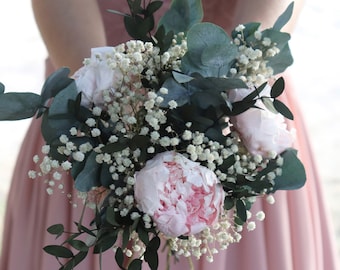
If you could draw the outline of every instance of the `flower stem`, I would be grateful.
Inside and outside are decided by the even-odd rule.
[[[190,265],[190,270],[194,270],[194,267],[193,262],[191,257],[188,257],[189,267]]]

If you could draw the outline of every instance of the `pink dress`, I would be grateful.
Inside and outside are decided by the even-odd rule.
[[[296,120],[291,124],[297,127],[297,145],[300,156],[306,167],[308,180],[306,186],[297,191],[277,192],[275,196],[276,204],[270,205],[264,201],[258,200],[254,208],[254,212],[261,209],[266,213],[266,219],[262,222],[258,222],[255,231],[243,234],[243,238],[239,244],[231,245],[228,250],[215,255],[214,263],[208,263],[204,258],[200,261],[193,260],[196,270],[218,269],[261,270],[336,270],[337,266],[333,235],[329,227],[328,214],[324,204],[323,192],[313,161],[305,130],[298,107],[295,103],[292,85],[288,81],[286,90],[285,102],[293,110]],[[63,223],[69,231],[75,229],[72,223],[78,220],[82,207],[75,208],[67,197],[66,193],[72,193],[72,180],[68,179],[64,180],[65,185],[64,194],[57,192],[52,196],[47,195],[46,186],[39,180],[29,180],[26,173],[35,167],[31,157],[40,152],[41,146],[44,142],[40,134],[40,121],[33,120],[22,146],[14,173],[11,187],[8,197],[7,209],[0,266],[0,270],[52,270],[60,267],[55,258],[42,251],[43,246],[60,243],[46,232],[46,228],[53,224]],[[122,10],[115,1],[109,1],[99,0],[107,27],[107,35],[111,45],[127,40],[128,37],[122,29],[121,18],[104,12],[108,8]],[[210,2],[206,1],[206,11],[207,19],[220,18],[226,28],[230,27],[227,15],[220,12],[225,11],[232,13],[232,1],[224,1],[228,7],[219,8],[212,14],[213,8]],[[90,254],[86,260],[79,265],[77,269],[84,270],[99,270],[98,256]],[[103,257],[103,269],[116,269],[114,255],[108,251]],[[183,257],[178,263],[172,265],[171,269],[189,269],[189,262]],[[165,269],[166,255],[160,254],[160,269]],[[91,220],[91,212],[86,212],[84,224]]]

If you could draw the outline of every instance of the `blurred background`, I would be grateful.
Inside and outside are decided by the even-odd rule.
[[[338,52],[340,32],[340,3],[330,0],[319,1],[315,0],[306,0],[306,4],[290,46],[296,63],[290,69],[295,75],[296,93],[310,134],[310,138],[326,195],[327,205],[331,212],[334,230],[334,235],[337,239],[339,254],[340,255],[340,176],[337,171],[340,160],[338,153],[340,153],[340,84],[339,80],[340,72],[340,53]],[[45,49],[35,24],[29,1],[4,1],[0,1],[0,80],[6,87],[7,91],[28,91],[39,92],[43,84]],[[12,172],[20,145],[30,120],[24,120],[20,122],[0,122],[0,243],[7,194],[9,189]]]

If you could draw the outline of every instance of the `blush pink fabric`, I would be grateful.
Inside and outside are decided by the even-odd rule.
[[[262,222],[258,222],[256,230],[251,232],[244,232],[242,241],[238,244],[232,245],[228,250],[216,255],[213,263],[208,263],[205,259],[193,262],[196,270],[215,269],[220,270],[338,270],[334,242],[335,235],[331,229],[328,210],[325,206],[323,189],[314,164],[313,156],[308,143],[308,135],[302,121],[298,106],[295,102],[294,90],[289,78],[286,78],[286,94],[284,98],[287,105],[293,110],[296,120],[288,125],[297,128],[297,140],[296,145],[299,149],[299,154],[306,166],[308,179],[305,187],[297,191],[279,192],[275,195],[276,201],[275,205],[270,205],[264,201],[259,200],[254,207],[254,214],[258,210],[263,210],[267,218]],[[65,194],[56,192],[51,198],[46,192],[46,187],[40,180],[28,180],[27,171],[34,168],[31,157],[37,153],[43,143],[40,133],[39,121],[33,120],[26,137],[23,142],[14,173],[11,187],[8,197],[7,208],[0,266],[0,270],[47,270],[60,269],[56,259],[42,252],[43,246],[58,243],[63,240],[56,240],[46,233],[46,227],[56,223],[63,223],[67,230],[74,230],[73,221],[79,219],[81,207],[74,208],[66,195],[72,192],[73,181],[67,177],[64,181],[65,185]],[[111,0],[98,0],[103,11],[108,37],[112,46],[129,38],[122,29],[121,18],[104,12],[109,8],[123,11],[119,4],[125,1]],[[234,1],[216,1],[204,0],[206,11],[206,19],[221,25],[229,30],[230,26],[227,14],[232,14]],[[78,270],[99,270],[98,256],[89,255],[87,259],[78,266]],[[103,257],[103,269],[119,269],[115,265],[114,255],[108,252]],[[172,270],[180,270],[189,269],[188,259],[181,258],[175,265],[172,261]],[[160,254],[160,270],[166,269],[166,254]],[[86,225],[91,219],[91,212],[87,212],[84,221]],[[219,2],[216,10],[216,2]]]

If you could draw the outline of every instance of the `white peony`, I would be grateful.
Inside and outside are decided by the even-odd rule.
[[[79,92],[82,92],[82,99],[81,104],[86,107],[91,107],[91,105],[102,107],[104,103],[103,95],[103,91],[109,90],[114,92],[122,75],[120,71],[116,69],[112,69],[109,65],[107,61],[107,55],[113,52],[113,47],[100,47],[91,49],[91,57],[88,64],[86,64],[81,68],[73,75]]]
[[[284,118],[281,114],[276,114],[268,110],[260,100],[258,100],[255,105],[260,108],[251,108],[244,112],[236,116],[230,118],[230,120],[236,130],[240,135],[245,146],[249,152],[255,155],[259,154],[265,157],[269,157],[271,152],[275,152],[278,154],[293,146],[295,138],[295,130],[288,130]],[[229,98],[231,102],[241,101],[246,96],[251,93],[252,89],[234,89],[229,92]],[[269,96],[271,88],[267,85],[261,93],[261,96]]]

